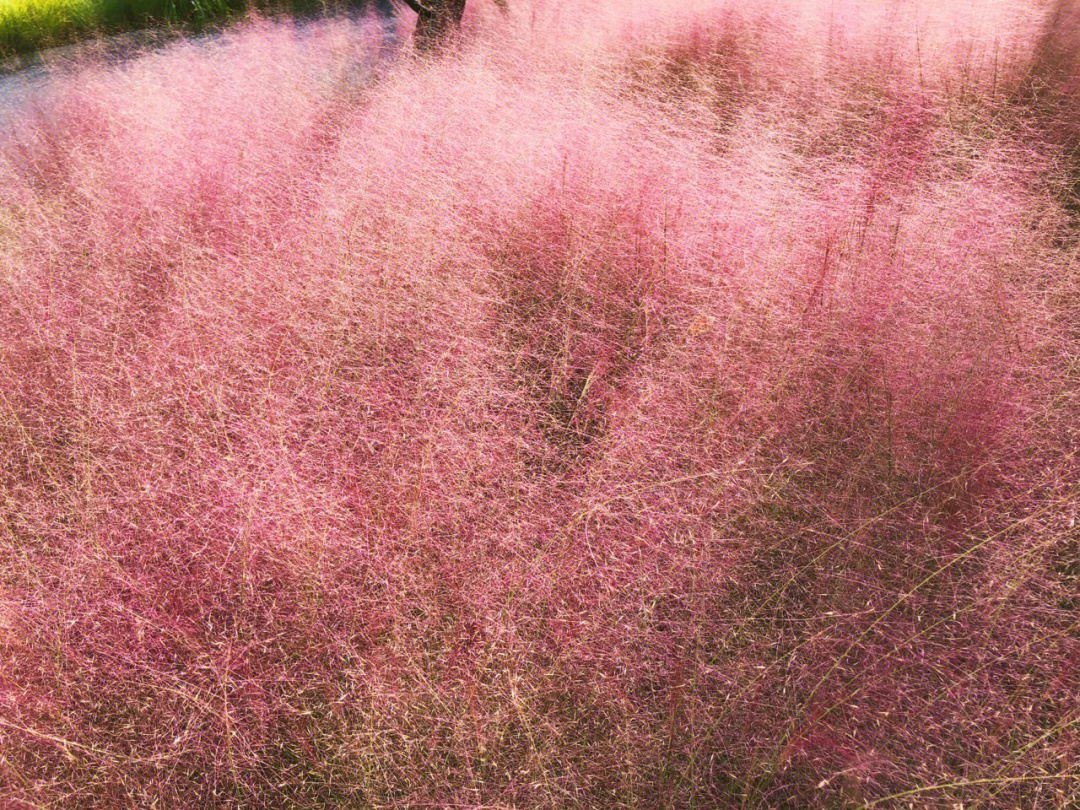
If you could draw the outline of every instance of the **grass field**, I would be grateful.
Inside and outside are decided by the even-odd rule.
[[[67,70],[0,134],[0,798],[4,810],[132,808],[899,808],[1071,810],[1080,804],[1080,296],[1077,205],[1080,11],[1071,3],[826,0],[628,0],[624,3],[518,0],[504,19],[490,2],[472,4],[458,48],[379,61],[380,28],[360,37],[342,20],[314,22],[301,46],[287,22],[249,21],[198,47],[181,42],[114,66]]]

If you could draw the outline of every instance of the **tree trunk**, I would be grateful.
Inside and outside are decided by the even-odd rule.
[[[410,2],[409,5],[419,14],[414,34],[415,47],[420,51],[430,51],[445,43],[459,30],[467,0],[421,0],[421,2]]]

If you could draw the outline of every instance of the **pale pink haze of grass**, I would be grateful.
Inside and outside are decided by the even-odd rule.
[[[458,45],[434,56],[384,55],[381,30],[327,19],[299,38],[289,23],[250,19],[211,45],[176,44],[115,66],[78,65],[0,136],[0,806],[18,808],[640,807],[1075,807],[1080,746],[1080,543],[1076,529],[1077,304],[1075,192],[1080,162],[1063,148],[1071,63],[1045,59],[1051,3],[660,0],[511,0],[510,16],[474,2]]]

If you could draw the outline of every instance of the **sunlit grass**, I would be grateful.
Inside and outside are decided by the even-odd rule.
[[[303,11],[335,4],[307,0],[156,0],[0,0],[0,57],[33,51],[100,33],[127,31],[163,26],[201,26],[241,14],[249,9]]]
[[[102,4],[96,0],[0,0],[0,54],[23,51],[49,44],[64,41],[79,33],[91,30],[102,23]]]

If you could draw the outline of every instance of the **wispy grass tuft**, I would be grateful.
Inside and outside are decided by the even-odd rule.
[[[515,4],[508,20],[483,5],[471,9],[460,49],[373,65],[381,36],[327,20],[301,46],[285,24],[252,21],[207,48],[178,44],[110,69],[90,66],[66,77],[0,139],[0,789],[15,807],[1073,807],[1080,789],[1076,248],[1059,103],[1029,92],[1051,11],[1022,4],[769,3],[754,12],[716,0]]]

